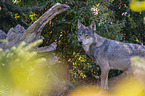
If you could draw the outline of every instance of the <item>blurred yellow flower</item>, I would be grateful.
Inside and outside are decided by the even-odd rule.
[[[145,11],[145,1],[140,1],[132,0],[129,4],[130,9],[137,12]]]

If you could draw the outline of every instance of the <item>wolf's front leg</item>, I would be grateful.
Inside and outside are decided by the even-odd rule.
[[[101,68],[101,90],[105,90],[108,89],[108,78],[109,68],[105,67],[103,68]]]
[[[98,59],[98,62],[101,69],[101,90],[105,90],[108,89],[108,75],[110,68],[108,62],[108,60],[104,58],[105,59],[100,58],[102,59]]]

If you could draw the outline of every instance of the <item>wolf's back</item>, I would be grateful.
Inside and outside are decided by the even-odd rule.
[[[105,49],[107,49],[103,56],[106,56],[104,57],[108,58],[109,64],[112,70],[113,69],[125,70],[128,69],[130,66],[131,68],[131,60],[130,62],[131,57],[135,56],[139,56],[145,58],[145,46],[131,43],[124,43],[112,40],[109,40],[108,38],[108,44],[106,45],[110,45]],[[103,48],[102,50],[104,50]]]
[[[137,44],[129,43],[124,43],[112,40],[109,40],[110,42],[108,49],[108,53],[110,54],[114,54],[115,56],[115,53],[118,57],[119,54],[125,56],[129,57],[128,56],[130,57],[135,56],[139,56],[144,57],[145,55],[145,46]]]

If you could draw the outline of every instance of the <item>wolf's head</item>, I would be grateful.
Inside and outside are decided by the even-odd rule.
[[[78,19],[78,28],[77,35],[79,44],[83,46],[90,46],[94,41],[94,33],[96,30],[96,25],[94,21],[92,21],[91,25],[89,27],[85,27]]]

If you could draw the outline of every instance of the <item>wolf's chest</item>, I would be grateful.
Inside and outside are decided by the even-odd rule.
[[[83,48],[87,54],[89,52],[90,46],[88,45],[84,45]]]
[[[95,53],[96,55],[98,51],[96,50],[99,49],[94,46],[96,45],[90,45],[92,46],[88,45],[89,46],[85,45],[87,46],[83,46],[83,48],[87,54],[87,55],[93,59],[95,59]]]

